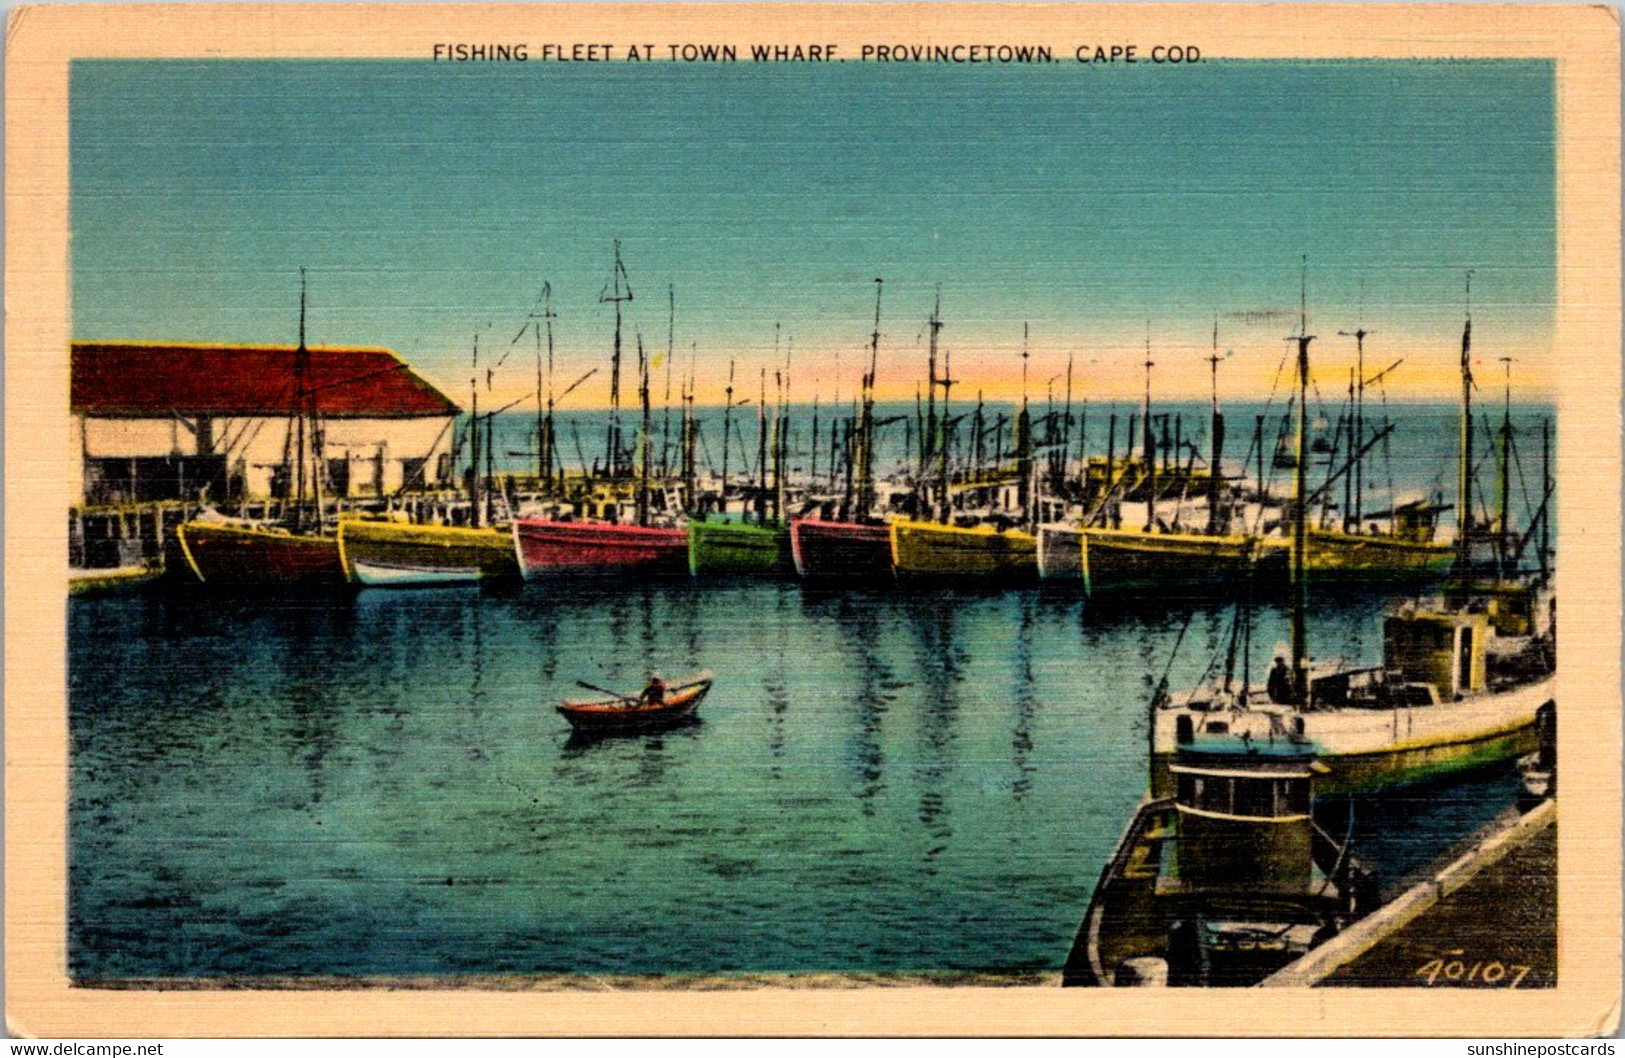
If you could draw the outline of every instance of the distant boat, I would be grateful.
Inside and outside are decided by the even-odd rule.
[[[607,576],[630,575],[683,577],[688,574],[689,533],[683,529],[645,527],[630,525],[521,518],[514,521],[509,555],[517,554],[518,568],[526,581],[556,576]]]
[[[567,700],[555,708],[577,732],[606,734],[645,731],[666,727],[691,718],[714,682],[710,671],[701,671],[668,684],[663,699],[655,703],[645,702],[639,695],[610,695],[593,699]]]
[[[499,529],[410,524],[348,519],[340,521],[336,537],[347,577],[364,586],[414,587],[472,583],[483,581],[517,581],[519,573],[510,532]]]
[[[806,519],[791,521],[790,532],[792,552],[797,573],[806,580],[867,580],[879,583],[889,582],[893,575],[890,528],[885,524],[864,524]]]
[[[1449,572],[1454,556],[1453,545],[1398,535],[1326,531],[1310,528],[1305,567],[1316,583],[1349,582],[1362,585],[1378,581],[1438,580]],[[1272,537],[1265,542],[1265,547],[1284,557],[1291,549],[1291,540],[1287,537]]]
[[[899,578],[1008,584],[1027,582],[1038,578],[1037,538],[1031,534],[1014,530],[999,531],[990,526],[965,528],[921,521],[901,520],[891,524],[893,564]]]
[[[193,520],[177,527],[177,538],[188,566],[201,582],[213,585],[256,587],[335,587],[345,584],[347,579],[335,537],[300,535],[279,528]]]
[[[1095,596],[1127,591],[1154,594],[1229,594],[1250,561],[1256,561],[1255,574],[1263,581],[1285,582],[1287,555],[1283,550],[1264,549],[1256,537],[1199,533],[1152,533],[1137,529],[1090,528],[1082,531],[1082,576],[1087,594]]]
[[[795,571],[789,529],[776,524],[763,525],[723,521],[696,520],[690,523],[688,530],[688,554],[690,571],[696,577],[784,577],[793,576]]]

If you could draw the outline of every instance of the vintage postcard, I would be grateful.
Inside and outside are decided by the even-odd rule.
[[[6,972],[10,1031],[51,1036],[502,1034],[1587,1035],[1615,1029],[1620,995],[1620,503],[1619,30],[1611,9],[1579,6],[354,5],[19,7],[7,27]]]

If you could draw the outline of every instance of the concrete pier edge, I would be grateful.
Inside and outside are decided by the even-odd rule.
[[[1556,821],[1557,804],[1550,799],[1533,808],[1430,877],[1418,883],[1392,901],[1261,982],[1258,987],[1312,987],[1410,924],[1420,915]]]

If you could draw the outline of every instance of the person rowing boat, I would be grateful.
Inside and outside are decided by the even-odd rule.
[[[581,686],[608,696],[600,699],[565,701],[556,708],[577,730],[604,731],[628,731],[647,730],[689,719],[712,686],[712,676],[707,670],[667,683],[658,672],[652,672],[648,683],[640,694],[635,696],[579,681]]]

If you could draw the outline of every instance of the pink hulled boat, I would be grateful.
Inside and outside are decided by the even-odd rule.
[[[513,525],[516,553],[521,573],[526,580],[555,576],[689,576],[687,530],[585,522],[573,522],[520,518]]]

